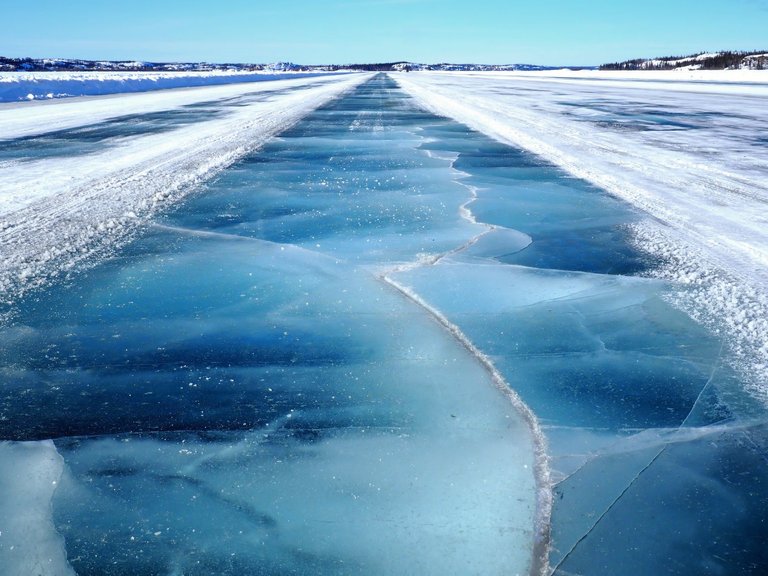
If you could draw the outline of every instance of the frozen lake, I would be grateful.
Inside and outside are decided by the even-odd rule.
[[[477,231],[457,214],[468,190],[456,182],[448,159],[434,158],[421,147],[420,125],[447,123],[418,111],[381,78],[312,115],[258,153],[246,157],[198,195],[150,225],[137,239],[99,266],[16,303],[13,321],[2,330],[2,438],[36,443],[6,443],[2,451],[5,468],[48,470],[44,481],[30,482],[23,473],[3,479],[16,500],[34,500],[42,518],[36,525],[4,532],[2,555],[6,565],[25,567],[44,562],[57,546],[33,546],[62,536],[67,562],[77,574],[232,574],[253,573],[404,574],[527,573],[544,545],[537,530],[536,440],[530,419],[485,364],[428,312],[377,277],[380,273],[427,250],[447,251],[468,241]],[[5,501],[5,514],[21,514],[20,505]],[[57,570],[64,570],[65,556],[59,549]],[[58,475],[55,493],[48,479]]]
[[[665,262],[636,241],[637,226],[655,226],[646,214],[529,152],[501,144],[452,120],[427,113],[390,78],[380,74],[319,108],[176,203],[155,212],[108,256],[98,252],[68,275],[53,275],[46,286],[6,297],[6,318],[0,328],[0,508],[0,564],[19,574],[503,574],[651,574],[760,574],[768,565],[764,544],[768,511],[766,409],[729,361],[725,340],[670,304],[679,288],[652,274]],[[279,95],[253,93],[11,138],[0,153],[13,170],[76,158],[84,165],[105,147],[170,138],[203,122],[219,122]],[[669,120],[640,107],[627,111],[596,103],[592,110],[615,121],[646,125]]]

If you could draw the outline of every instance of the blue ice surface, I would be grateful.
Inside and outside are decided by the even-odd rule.
[[[196,197],[155,223],[114,257],[18,304],[15,320],[0,332],[3,387],[0,396],[0,436],[16,441],[54,439],[66,466],[52,505],[54,526],[65,539],[67,559],[78,574],[447,574],[528,572],[535,563],[537,495],[533,431],[482,363],[426,311],[381,280],[378,272],[428,249],[445,251],[466,241],[476,230],[457,216],[456,205],[467,198],[466,188],[455,182],[449,163],[420,150],[419,123],[444,121],[418,111],[383,78],[315,113],[258,154],[250,155]],[[370,106],[389,103],[387,119]],[[12,553],[0,547],[0,559]]]
[[[315,113],[225,173],[150,229],[118,256],[70,282],[20,302],[15,323],[2,331],[2,437],[16,440],[54,438],[68,470],[54,499],[55,527],[65,536],[69,560],[80,574],[103,574],[107,563],[128,574],[429,573],[477,574],[506,570],[530,552],[534,535],[514,530],[510,518],[532,520],[532,486],[511,455],[524,432],[515,427],[506,435],[493,423],[510,417],[505,400],[483,384],[488,375],[425,312],[376,280],[382,273],[427,302],[466,335],[493,363],[537,415],[547,436],[555,485],[550,562],[556,574],[762,574],[768,566],[764,541],[768,502],[766,463],[768,440],[762,414],[721,359],[723,343],[665,302],[669,287],[642,274],[658,263],[628,242],[628,225],[642,217],[612,197],[526,153],[500,144],[451,121],[418,111],[390,80],[379,78]],[[524,499],[521,510],[499,512],[497,499],[502,494]],[[461,205],[478,221],[461,217]]]
[[[609,574],[621,567],[621,574],[728,574],[759,573],[768,566],[768,558],[759,542],[766,532],[755,529],[765,522],[768,502],[765,491],[751,492],[766,485],[764,410],[746,394],[738,378],[721,362],[723,343],[664,302],[668,286],[642,276],[655,262],[628,242],[628,225],[640,216],[587,183],[569,177],[524,152],[509,149],[466,131],[454,167],[464,172],[462,182],[475,188],[478,198],[468,206],[478,221],[496,227],[471,246],[439,261],[435,266],[411,269],[395,274],[396,279],[442,312],[488,355],[539,418],[548,436],[555,486],[550,562],[555,574]],[[750,500],[760,521],[750,517],[743,505]],[[723,458],[739,462],[732,468],[716,465]],[[451,144],[441,139],[434,149],[449,150]],[[521,233],[531,238],[530,245],[520,240]],[[686,456],[688,450],[696,452],[699,460]]]

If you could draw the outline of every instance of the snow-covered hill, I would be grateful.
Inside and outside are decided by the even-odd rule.
[[[668,70],[673,69],[706,70],[740,69],[759,70],[768,69],[768,51],[746,52],[740,52],[724,51],[718,52],[700,53],[687,56],[664,57],[651,59],[634,59],[615,63],[605,64],[600,67],[601,70]]]

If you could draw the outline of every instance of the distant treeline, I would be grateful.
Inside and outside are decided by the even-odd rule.
[[[405,66],[406,62],[390,62],[388,63],[355,64],[335,65],[328,65],[327,68],[332,71],[339,70],[353,70],[377,72],[395,71],[401,66]]]
[[[271,64],[219,63],[173,63],[130,61],[101,61],[70,59],[52,59],[10,58],[0,56],[0,71],[160,71],[196,71],[229,70],[256,71],[264,70],[277,71],[295,71],[299,72],[319,70],[328,71],[346,70],[379,71],[391,71],[401,69],[408,63],[399,62],[364,64],[324,65],[302,65],[286,62]]]
[[[138,61],[101,61],[74,59],[54,59],[12,58],[0,56],[0,71],[29,71],[33,72],[56,71],[137,71],[141,72],[154,71],[158,72],[177,71],[243,71],[294,72],[321,72],[347,70],[378,72],[424,70],[461,71],[551,70],[556,68],[529,64],[512,64],[502,65],[441,63],[435,64],[427,64],[403,61],[378,63],[315,65],[301,65],[288,62],[280,62],[268,64],[232,63],[170,63]],[[581,69],[585,67],[568,67],[572,69]]]
[[[728,51],[712,54],[702,53],[686,56],[670,56],[651,59],[636,59],[600,65],[600,70],[669,70],[678,68],[691,67],[706,70],[718,70],[748,68],[753,69],[768,69],[768,51],[754,51],[748,52]]]
[[[37,72],[50,71],[200,71],[223,70],[262,70],[266,66],[259,64],[243,64],[181,63],[164,63],[133,61],[100,61],[76,59],[37,59],[25,57],[17,58],[0,56],[0,71],[33,71]]]
[[[150,71],[161,72],[220,71],[264,71],[275,72],[294,71],[298,72],[327,70],[326,66],[302,66],[287,62],[281,62],[269,64],[249,63],[219,63],[197,62],[187,63],[179,62],[115,61],[105,61],[74,59],[45,59],[0,57],[0,71],[31,71],[35,72],[56,71],[133,71],[146,72]]]

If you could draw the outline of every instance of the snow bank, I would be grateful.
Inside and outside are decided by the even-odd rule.
[[[77,96],[138,92],[172,88],[227,84],[246,82],[257,82],[322,75],[315,73],[218,71],[208,72],[10,72],[0,73],[0,102],[10,102],[24,100],[48,99]]]

